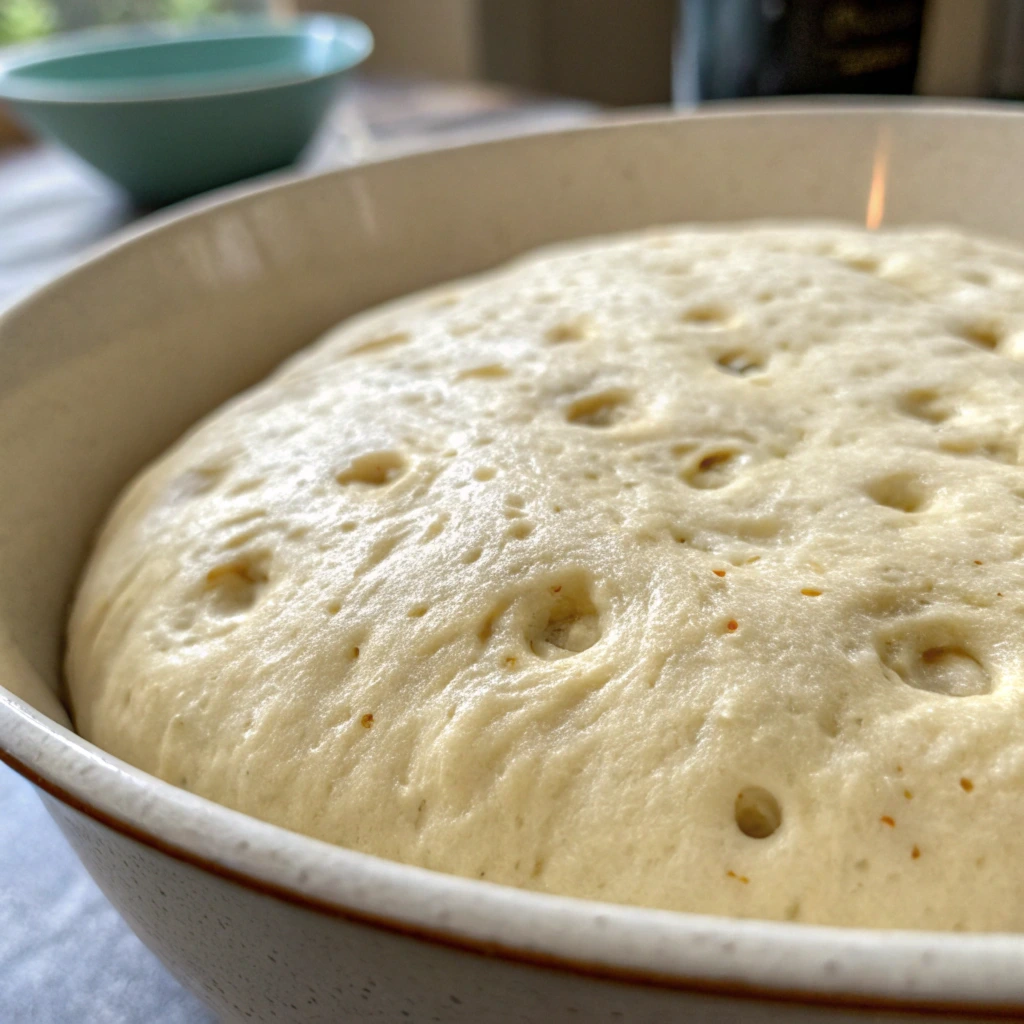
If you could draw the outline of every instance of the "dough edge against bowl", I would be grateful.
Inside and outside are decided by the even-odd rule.
[[[127,491],[100,542],[74,613],[69,664],[78,722],[87,738],[149,772],[259,817],[394,859],[543,890],[673,909],[842,924],[1016,929],[1005,864],[1021,862],[1001,832],[1014,777],[1006,728],[1018,699],[991,567],[1013,565],[1012,538],[951,531],[952,515],[977,523],[1009,513],[1017,453],[1003,449],[1022,381],[1012,350],[1024,320],[1010,293],[1024,266],[1015,250],[938,231],[926,237],[959,276],[956,301],[935,301],[950,282],[901,236],[829,227],[831,255],[813,233],[786,249],[787,230],[763,227],[758,260],[714,251],[715,231],[648,233],[641,254],[614,240],[605,255],[614,271],[565,246],[545,258],[579,280],[550,297],[544,257],[357,318],[275,375],[280,403],[261,385],[204,423]],[[991,901],[955,896],[939,907],[919,898],[962,874],[969,858]],[[937,843],[942,818],[973,823],[958,852]],[[837,547],[821,541],[829,506],[836,521],[862,524]],[[666,821],[682,806],[703,847],[695,852]],[[797,613],[819,640],[806,650],[784,640]],[[821,322],[798,321],[805,288],[821,296]],[[800,460],[819,487],[795,494],[788,464]],[[769,664],[788,682],[782,693],[758,691]],[[814,786],[777,753],[795,744]],[[853,622],[848,649],[828,634],[834,620]],[[885,432],[864,420],[882,388]],[[813,682],[821,667],[850,676],[845,687]],[[971,261],[1005,260],[985,285]],[[839,807],[827,822],[815,809],[824,790]],[[605,849],[609,819],[624,837],[613,857]],[[683,711],[665,678],[691,683]],[[835,377],[854,382],[833,416]],[[920,364],[931,357],[934,387],[917,387]],[[870,890],[856,907],[841,906],[842,892]],[[909,356],[892,359],[893,322]],[[967,460],[982,484],[957,485]],[[972,318],[984,292],[992,322]],[[324,771],[293,753],[303,748],[323,759]],[[644,746],[652,721],[672,727]],[[209,690],[187,691],[194,678],[218,680]],[[487,411],[513,432],[485,428]],[[636,355],[657,350],[657,373]],[[993,754],[977,737],[1007,739]],[[891,558],[897,536],[913,556]],[[486,293],[496,281],[506,290],[497,304]],[[951,721],[971,729],[958,744]],[[578,766],[598,763],[596,782]]]

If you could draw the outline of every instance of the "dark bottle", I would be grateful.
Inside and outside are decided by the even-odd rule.
[[[913,90],[920,46],[925,0],[683,0],[675,89],[678,99],[684,102],[741,97],[805,94],[910,94]]]

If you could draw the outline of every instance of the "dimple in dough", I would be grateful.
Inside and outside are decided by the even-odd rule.
[[[243,812],[347,847],[450,873],[556,893],[669,909],[858,926],[980,930],[1024,930],[1024,252],[941,228],[870,233],[837,225],[761,225],[662,230],[572,244],[354,318],[201,424],[129,486],[102,532],[74,605],[66,670],[76,724],[86,738],[144,770]]]

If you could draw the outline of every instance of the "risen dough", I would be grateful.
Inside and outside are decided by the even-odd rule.
[[[448,872],[552,892],[666,908],[853,925],[1024,931],[1024,457],[1024,253],[941,229],[868,234],[850,227],[770,226],[674,230],[581,243],[356,318],[199,426],[128,488],[102,534],[74,605],[66,670],[81,734],[142,769],[247,813],[345,846]]]

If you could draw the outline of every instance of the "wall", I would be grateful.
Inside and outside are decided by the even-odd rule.
[[[376,44],[374,53],[367,65],[368,69],[385,73],[421,76],[445,80],[479,78],[478,0],[299,0],[297,8],[349,14],[365,22],[374,33]]]

